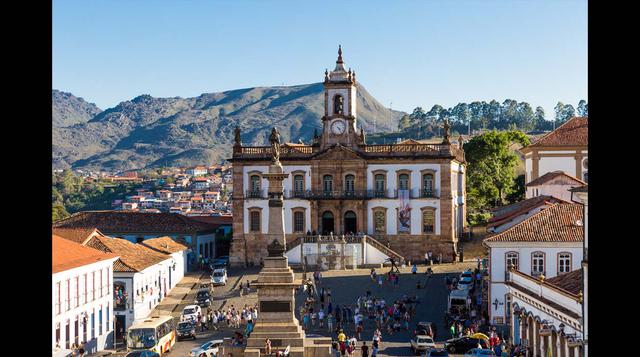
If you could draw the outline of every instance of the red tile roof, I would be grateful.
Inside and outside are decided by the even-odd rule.
[[[547,205],[566,201],[550,196],[544,195],[533,197],[528,199],[495,209],[494,214],[488,221],[487,227],[491,227],[500,225],[510,220],[519,215],[524,214],[541,206]]]
[[[583,210],[581,205],[566,203],[558,203],[529,217],[523,221],[514,225],[503,232],[496,234],[484,239],[484,242],[582,242],[584,238],[583,226],[576,223],[578,221],[583,222]]]
[[[57,273],[63,271],[94,263],[118,257],[117,254],[107,253],[88,247],[83,246],[70,240],[61,237],[54,234],[52,234],[52,273]]]
[[[164,254],[139,244],[132,243],[125,239],[96,236],[90,239],[86,244],[88,246],[106,252],[116,253],[120,257],[114,264],[114,271],[123,272],[139,272],[151,266],[159,263],[165,260],[170,259],[170,255]]]
[[[553,131],[545,135],[534,143],[531,144],[525,148],[552,146],[550,147],[567,146],[588,146],[588,117],[574,117],[561,125]]]
[[[556,170],[558,171],[548,172],[526,184],[527,187],[532,186],[536,186],[541,185],[556,178],[564,176],[575,182],[576,186],[581,186],[587,183],[560,170]]]
[[[166,236],[165,237],[161,237],[149,239],[144,240],[141,244],[149,248],[160,252],[166,254],[170,254],[180,252],[190,248],[186,245],[175,241],[171,238]]]
[[[232,225],[233,223],[233,219],[232,215],[227,215],[229,216],[188,216],[194,220],[211,224],[211,225],[215,225],[216,227],[220,225]]]
[[[583,281],[582,269],[578,269],[568,273],[562,274],[552,278],[546,279],[545,282],[575,295],[578,295],[581,290],[582,292],[582,285]]]
[[[102,235],[97,229],[93,228],[53,228],[53,234],[74,242],[81,244],[85,243],[85,241],[93,235],[96,234]]]
[[[57,221],[53,224],[54,228],[96,228],[108,234],[123,233],[136,233],[149,232],[172,233],[191,233],[215,230],[217,227],[211,225],[201,221],[194,220],[179,214],[171,213],[157,213],[122,211],[83,211],[75,214],[63,220]]]

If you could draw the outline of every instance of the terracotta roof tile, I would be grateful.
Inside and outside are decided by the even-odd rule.
[[[106,253],[90,247],[86,247],[72,241],[53,234],[52,235],[52,273],[56,273],[101,261],[112,259],[117,257],[117,255],[112,253]]]
[[[485,239],[484,242],[582,242],[584,237],[583,226],[575,223],[579,220],[583,222],[583,210],[581,205],[566,203],[558,203],[529,217],[523,221],[509,228],[503,232],[493,235]]]
[[[233,217],[230,215],[226,216],[188,216],[191,218],[196,221],[208,223],[217,228],[220,225],[232,225],[233,223]]]
[[[170,259],[169,255],[161,253],[139,244],[135,244],[130,242],[125,239],[97,236],[90,239],[86,244],[87,246],[106,252],[116,253],[119,257],[118,261],[114,264],[114,271],[129,272],[141,271],[151,266],[159,263],[165,260]]]
[[[58,221],[53,224],[53,228],[96,228],[108,234],[113,233],[129,233],[152,232],[172,233],[199,232],[214,230],[216,227],[206,223],[189,218],[179,214],[171,213],[158,213],[142,212],[120,211],[83,211],[75,214],[65,219]]]
[[[53,228],[53,234],[59,236],[68,240],[73,241],[79,244],[83,244],[86,240],[94,234],[94,233],[101,234],[98,230],[94,228],[89,227],[87,228]]]
[[[581,186],[587,183],[560,170],[556,170],[558,171],[548,172],[526,184],[527,187],[532,186],[537,186],[562,176],[564,176],[574,181],[575,181],[576,185]]]
[[[169,237],[165,236],[166,237],[153,238],[144,240],[141,244],[149,248],[160,252],[166,254],[170,254],[183,251],[190,248],[186,245],[176,241]]]
[[[578,269],[568,273],[562,274],[552,278],[546,279],[545,282],[575,295],[578,295],[582,288],[583,279],[582,274],[582,269]]]
[[[514,217],[528,212],[541,206],[554,203],[565,202],[565,201],[552,196],[544,195],[534,197],[495,209],[493,216],[488,221],[487,227],[490,227],[498,225],[502,223],[506,220],[509,220]]]
[[[526,147],[565,146],[588,146],[588,117],[574,117],[561,125],[553,131],[545,135],[534,143]]]

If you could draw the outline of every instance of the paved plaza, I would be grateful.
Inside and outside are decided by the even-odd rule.
[[[422,286],[428,280],[425,274],[426,266],[419,266],[417,275],[412,275],[408,266],[401,270],[399,287],[395,290],[386,283],[381,287],[370,278],[368,269],[326,271],[322,273],[322,281],[318,287],[331,288],[333,306],[349,304],[354,306],[359,295],[364,295],[368,289],[373,296],[384,298],[388,304],[405,296],[418,295],[420,301],[416,308],[416,315],[410,324],[410,331],[402,331],[389,335],[383,331],[381,348],[377,356],[410,356],[409,340],[417,323],[421,321],[435,322],[437,331],[436,341],[441,342],[449,338],[448,330],[444,325],[444,313],[446,309],[448,291],[444,282],[445,276],[458,274],[465,269],[475,267],[475,262],[437,265],[432,267],[434,272],[425,289],[416,289],[416,284],[419,279]],[[229,271],[228,285],[215,287],[211,309],[227,308],[232,305],[241,308],[245,305],[254,306],[258,300],[254,289],[247,295],[240,296],[239,283],[256,280],[260,269],[233,269]],[[216,331],[205,331],[197,334],[197,340],[186,340],[177,342],[173,350],[166,356],[188,356],[191,349],[211,340],[231,337],[236,329],[226,328],[225,324],[220,324],[220,329]],[[180,290],[180,294],[186,294],[181,302],[173,307],[162,306],[161,315],[170,314],[177,318],[185,305],[192,304],[200,283],[209,283],[208,274],[203,274],[198,284],[192,277],[182,287],[192,286],[192,291]],[[370,347],[375,323],[365,318],[362,337]],[[335,334],[330,334],[326,328],[310,328],[307,334],[314,334],[336,338]],[[306,296],[306,292],[298,291],[296,295],[296,315],[300,321],[299,308]],[[355,327],[351,324],[346,326],[345,333],[349,336],[354,335]],[[389,272],[389,267],[375,269],[379,274]],[[297,271],[296,278],[302,278],[302,273]],[[308,272],[307,276],[312,279],[312,273]],[[359,356],[358,350],[353,356]],[[244,332],[244,325],[240,330]]]

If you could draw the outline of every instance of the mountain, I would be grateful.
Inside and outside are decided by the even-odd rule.
[[[321,131],[321,118],[324,114],[324,91],[322,82],[308,85],[249,88],[201,95],[193,98],[155,98],[148,95],[142,95],[99,113],[87,122],[65,127],[54,126],[52,135],[53,141],[53,168],[64,168],[68,167],[119,170],[164,166],[183,166],[215,163],[230,157],[233,143],[233,132],[236,125],[241,128],[243,145],[268,145],[268,135],[271,127],[276,125],[281,135],[281,140],[296,142],[300,139],[308,143],[313,136],[314,129]],[[397,128],[398,119],[405,113],[387,109],[374,98],[359,84],[357,95],[358,125],[364,126],[365,132],[371,132],[375,121],[375,130],[386,131]]]
[[[70,93],[60,91],[54,89],[52,92],[52,125],[55,127],[66,127],[74,124],[87,122],[96,115],[103,111],[94,104],[86,102],[84,99],[77,97]]]

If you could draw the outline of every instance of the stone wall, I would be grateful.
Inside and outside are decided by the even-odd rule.
[[[410,235],[404,234],[402,235],[397,235],[375,236],[373,237],[381,243],[387,245],[391,249],[402,256],[408,261],[422,263],[424,262],[424,254],[430,250],[435,258],[442,253],[443,262],[451,262],[454,258],[454,244],[448,236],[448,238],[435,235]]]

